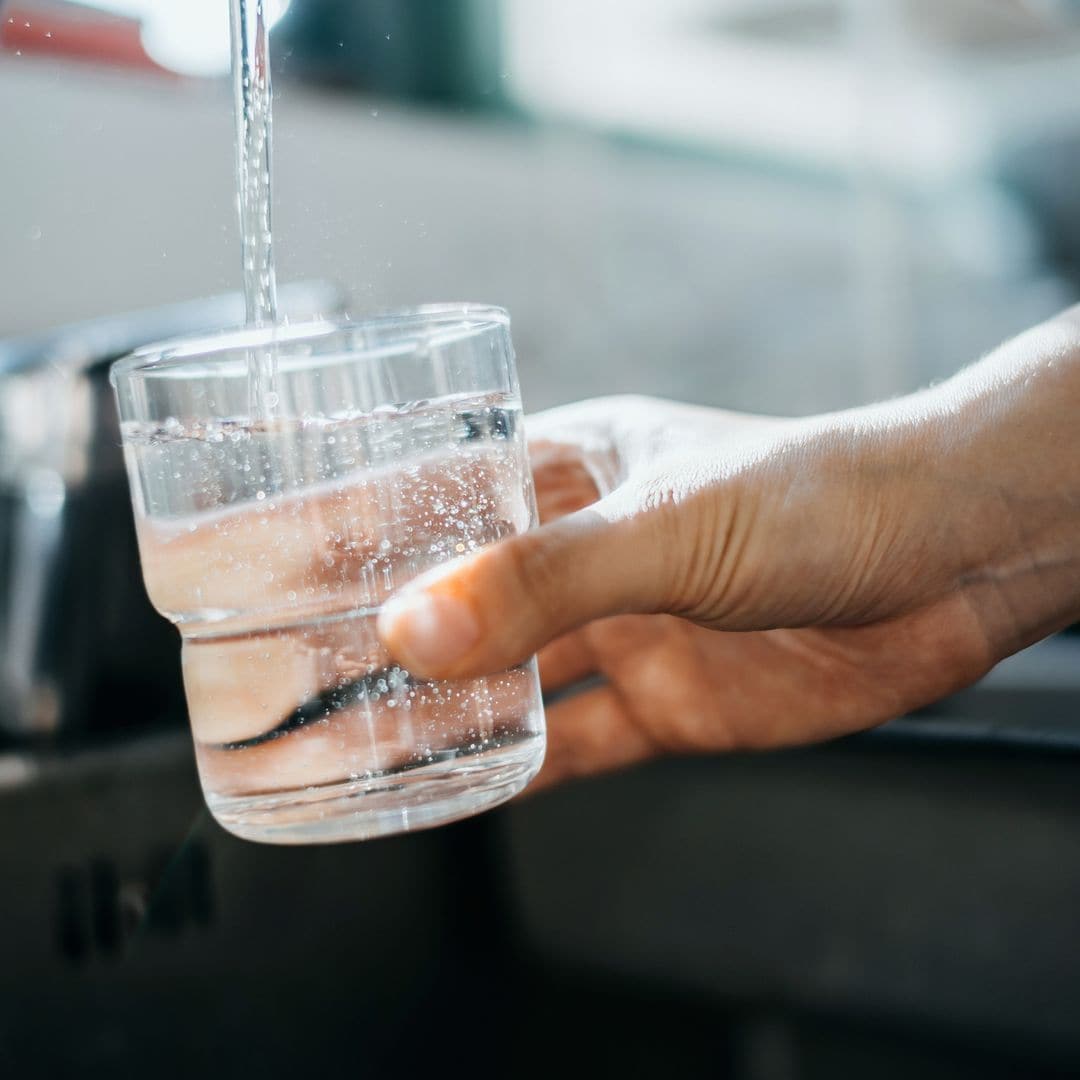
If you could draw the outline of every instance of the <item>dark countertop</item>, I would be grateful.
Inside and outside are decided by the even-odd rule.
[[[502,1014],[503,1038],[521,1031],[514,993],[563,1025],[586,987],[607,986],[587,1007],[615,1008],[622,994],[645,993],[659,1040],[683,1013],[654,1003],[690,994],[694,1009],[812,1013],[842,1024],[879,1025],[1007,1054],[1025,1046],[1050,1060],[1080,1065],[1080,973],[1067,944],[1080,939],[1080,691],[1065,686],[1080,639],[1052,641],[1007,665],[985,684],[928,715],[901,720],[872,733],[800,752],[668,761],[561,789],[449,828],[369,844],[279,850],[240,842],[220,831],[203,809],[186,731],[147,733],[84,749],[4,752],[0,757],[0,841],[7,885],[0,893],[0,992],[7,1004],[0,1020],[0,1064],[17,1061],[59,1007],[69,1016],[69,1038],[37,1059],[62,1071],[77,1057],[113,1067],[177,1044],[176,1075],[248,1053],[273,1076],[313,1062],[330,1064],[362,1035],[379,1061],[402,1053],[419,994],[434,994],[454,1024],[478,1009]],[[221,1049],[221,1031],[255,1024],[261,1049]],[[288,1024],[321,1024],[322,1048],[287,1037]],[[993,1060],[971,1075],[997,1078]]]

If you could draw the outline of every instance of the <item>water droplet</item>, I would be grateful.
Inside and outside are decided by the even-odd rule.
[[[263,490],[258,490],[256,493],[256,499],[259,501],[264,501],[266,498],[266,492]]]

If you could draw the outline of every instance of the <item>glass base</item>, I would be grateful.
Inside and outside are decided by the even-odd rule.
[[[362,780],[349,780],[312,788],[245,796],[206,796],[210,811],[221,826],[240,838],[257,842],[290,845],[355,841],[419,830],[446,824],[497,806],[523,790],[539,770],[545,753],[543,736],[461,760],[449,760]]]

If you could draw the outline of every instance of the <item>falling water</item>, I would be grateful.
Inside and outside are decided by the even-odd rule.
[[[236,129],[238,199],[243,257],[247,325],[257,328],[276,325],[278,314],[272,236],[272,96],[268,25],[264,9],[269,0],[231,0],[232,64]],[[252,414],[264,419],[272,413],[278,401],[274,351],[258,348],[249,357]]]

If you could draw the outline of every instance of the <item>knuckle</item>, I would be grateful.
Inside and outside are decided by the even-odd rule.
[[[719,484],[689,469],[672,472],[666,471],[646,478],[637,486],[636,499],[642,516],[648,527],[642,532],[654,549],[652,563],[656,568],[664,607],[676,614],[706,621],[716,607],[723,577],[722,566],[730,552],[731,527],[730,514]]]
[[[511,594],[521,597],[531,617],[538,616],[547,623],[557,621],[565,608],[569,568],[556,550],[541,533],[528,533],[516,538],[502,549],[510,581]]]
[[[678,508],[686,498],[685,486],[667,474],[644,478],[638,486],[637,492],[640,509],[646,513],[666,514]]]

